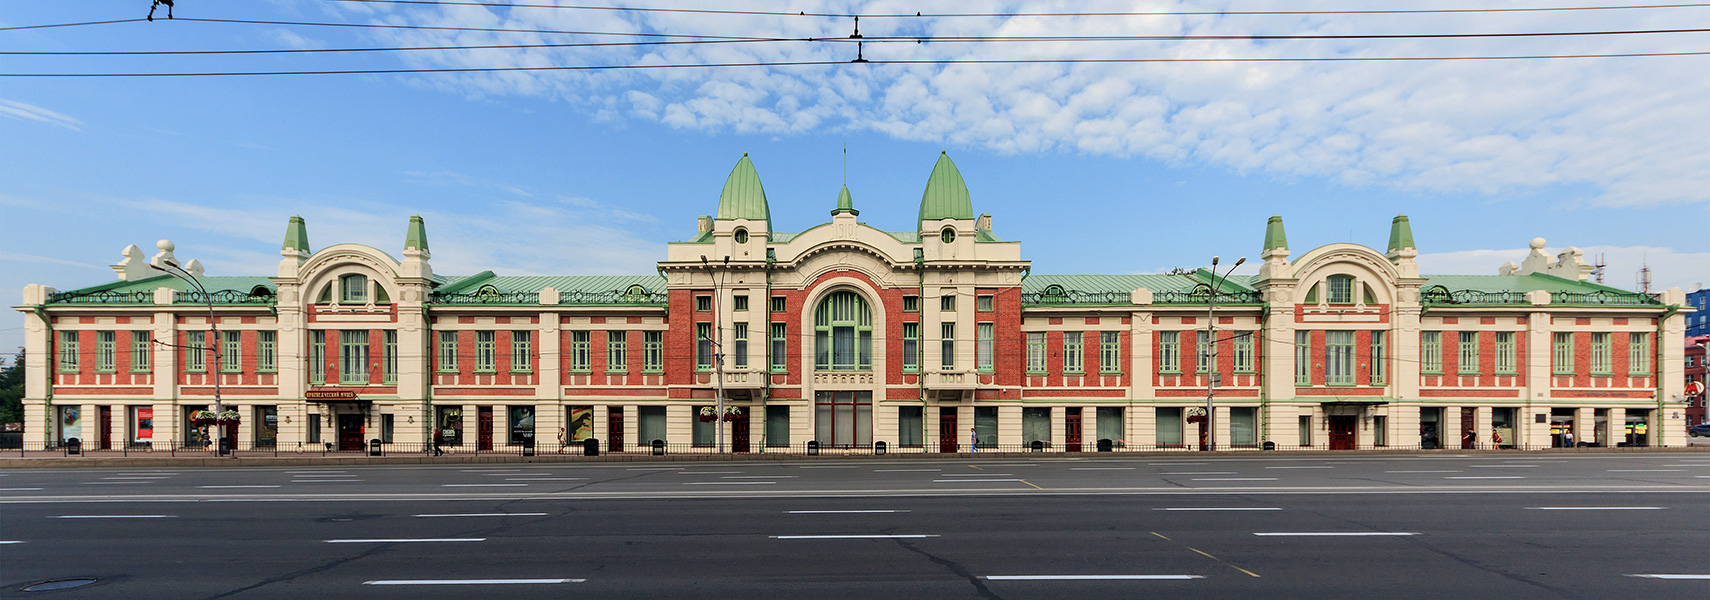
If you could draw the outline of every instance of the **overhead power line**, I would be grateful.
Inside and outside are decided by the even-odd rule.
[[[850,61],[779,61],[777,62],[528,66],[506,67],[466,67],[324,70],[186,72],[80,73],[0,73],[0,77],[87,78],[334,75],[582,71],[815,66],[850,65]],[[1682,52],[1483,56],[1363,57],[1289,57],[1123,58],[1045,59],[957,59],[869,60],[863,65],[1033,64],[1143,64],[1166,63],[1245,63],[1489,61],[1616,58],[1710,56],[1710,51]]]
[[[248,54],[336,53],[403,51],[435,51],[493,49],[519,49],[694,44],[748,42],[811,42],[816,43],[893,42],[931,43],[1020,42],[1230,41],[1343,40],[1566,37],[1698,33],[1710,33],[1710,28],[1598,31],[1422,34],[1309,34],[1251,35],[1154,35],[1108,36],[877,36],[857,39],[804,37],[740,37],[680,34],[648,34],[613,32],[575,32],[586,35],[694,38],[686,40],[583,43],[505,44],[452,46],[215,50],[129,51],[0,51],[0,55],[103,56],[114,55],[203,55]]]
[[[1063,17],[1142,17],[1165,16],[1279,16],[1422,14],[1468,14],[1491,13],[1635,10],[1710,7],[1710,3],[1695,3],[1546,7],[1469,8],[1457,9],[1396,9],[1318,10],[1228,11],[1091,11],[1045,12],[941,13],[837,13],[674,8],[507,3],[461,0],[326,0],[332,2],[377,4],[467,6],[514,9],[519,8],[652,13],[677,13],[756,16],[788,16],[830,18],[926,18]]]
[[[64,23],[33,25],[0,27],[0,31],[23,30],[97,25],[139,22],[144,22],[145,19],[138,18],[136,19],[129,19],[98,21]]]

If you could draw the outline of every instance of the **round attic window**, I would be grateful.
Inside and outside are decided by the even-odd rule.
[[[749,235],[746,229],[737,229],[734,234],[734,239],[736,243],[741,244],[747,243],[749,239]]]
[[[943,229],[941,233],[941,239],[944,244],[953,243],[956,238],[956,233],[954,229],[946,227],[948,228]]]

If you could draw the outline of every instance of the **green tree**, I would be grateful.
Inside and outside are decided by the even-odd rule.
[[[25,393],[25,384],[24,371],[25,355],[23,349],[19,349],[17,355],[9,362],[0,357],[0,423],[19,422],[23,420],[22,399]]]

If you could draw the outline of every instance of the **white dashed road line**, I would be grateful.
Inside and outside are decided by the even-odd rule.
[[[342,539],[326,540],[325,543],[333,543],[337,544],[348,543],[431,543],[444,542],[449,543],[472,542],[484,542],[487,538],[383,538],[381,539]]]
[[[1414,536],[1419,534],[1412,532],[1255,532],[1254,536],[1269,537],[1376,537],[1399,536]]]
[[[1170,507],[1168,508],[1156,508],[1153,510],[1166,511],[1278,511],[1283,510],[1279,507]]]
[[[461,517],[502,517],[525,516],[545,516],[549,513],[469,513],[447,514],[417,514],[412,516],[416,518],[438,518]]]
[[[1197,575],[994,575],[982,577],[985,579],[995,581],[1061,581],[1084,580],[1187,580],[1200,579],[1204,577]]]
[[[767,536],[773,539],[788,540],[831,539],[911,539],[936,538],[941,536],[934,534],[852,534],[848,535],[785,535]]]
[[[436,585],[505,585],[528,584],[550,584],[581,583],[587,581],[583,579],[574,579],[564,578],[562,579],[481,579],[459,580],[379,580],[365,581],[362,585],[389,586]]]

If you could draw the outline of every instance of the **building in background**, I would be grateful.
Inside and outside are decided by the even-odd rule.
[[[990,214],[975,214],[969,189],[948,156],[937,157],[919,203],[917,228],[893,233],[862,223],[848,188],[826,198],[831,220],[793,232],[775,229],[758,172],[745,154],[726,180],[716,208],[686,241],[670,244],[655,273],[624,276],[441,275],[433,269],[425,222],[412,216],[398,257],[355,243],[312,248],[303,219],[289,219],[277,272],[245,276],[204,276],[197,261],[182,262],[210,292],[205,295],[149,266],[181,263],[165,240],[152,258],[128,246],[112,283],[65,292],[34,284],[24,290],[27,338],[26,444],[51,447],[75,438],[86,448],[203,446],[207,432],[193,417],[212,404],[216,381],[239,423],[227,429],[238,448],[360,450],[368,440],[419,450],[439,432],[447,445],[497,451],[529,442],[594,439],[606,451],[634,451],[659,439],[676,452],[716,451],[758,452],[819,447],[925,452],[966,451],[971,429],[984,447],[1062,451],[1192,449],[1214,441],[1217,448],[1540,448],[1566,444],[1684,445],[1684,329],[1692,312],[1679,289],[1645,295],[1586,282],[1591,267],[1573,247],[1551,258],[1536,238],[1526,259],[1486,275],[1421,275],[1410,221],[1395,217],[1385,250],[1341,242],[1293,252],[1279,215],[1229,245],[1259,249],[1258,275],[1225,278],[1206,270],[1173,274],[1033,274],[1018,242],[998,237]],[[1137,233],[1168,239],[1172,229],[1135,224]]]
[[[1695,382],[1699,384],[1696,394],[1687,393],[1686,417],[1688,426],[1707,422],[1707,408],[1710,404],[1710,380],[1706,375],[1710,370],[1707,360],[1706,346],[1710,344],[1710,336],[1688,336],[1684,353],[1685,381],[1689,386],[1688,392],[1694,391],[1689,385]]]
[[[1687,305],[1693,308],[1696,312],[1688,317],[1687,336],[1710,336],[1710,289],[1700,289],[1687,294]]]

